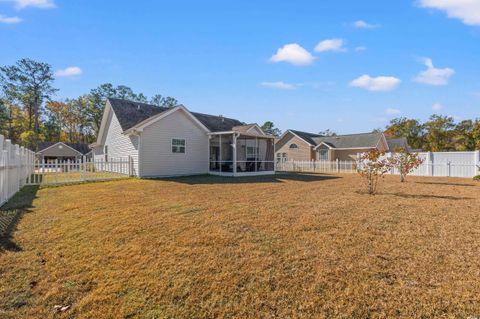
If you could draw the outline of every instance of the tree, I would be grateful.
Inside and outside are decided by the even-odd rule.
[[[480,150],[480,119],[476,119],[473,124],[472,135],[473,138],[475,142],[474,146],[474,150]]]
[[[280,129],[276,128],[273,122],[271,121],[266,121],[261,127],[262,130],[267,134],[275,136],[280,136],[282,133]]]
[[[392,168],[391,162],[385,158],[381,158],[386,154],[375,149],[371,151],[364,153],[360,156],[357,166],[357,171],[363,179],[364,179],[368,194],[372,195],[376,193],[379,181]]]
[[[50,64],[38,62],[28,59],[20,59],[15,65],[0,67],[0,83],[4,93],[11,103],[17,102],[27,111],[29,138],[27,139],[30,143],[35,140],[31,132],[39,138],[40,130],[40,117],[44,101],[50,99],[53,94],[57,91],[52,85],[54,79],[52,70]]]
[[[166,97],[164,100],[162,105],[159,106],[170,108],[177,106],[179,104],[177,100],[175,98],[171,97]]]
[[[321,131],[317,134],[324,136],[336,136],[337,134],[337,133],[329,129],[325,129],[327,130]]]
[[[426,145],[426,150],[434,152],[454,150],[453,140],[455,123],[452,117],[437,115],[432,115],[429,119],[424,126],[426,131],[425,138]]]
[[[459,123],[457,123],[454,129],[453,138],[454,146],[455,150],[460,151],[471,151],[475,150],[475,145],[476,143],[474,135],[474,121],[470,120],[464,120]]]
[[[419,149],[423,148],[424,127],[418,120],[412,119],[403,118],[396,118],[391,120],[389,126],[388,124],[384,132],[387,137],[398,138],[405,137],[411,147],[415,149]]]
[[[411,153],[404,149],[396,150],[396,151],[392,158],[389,159],[390,163],[393,167],[397,168],[400,174],[401,182],[405,181],[407,175],[411,173],[414,169],[418,168],[423,162],[424,160],[420,158],[417,154]]]

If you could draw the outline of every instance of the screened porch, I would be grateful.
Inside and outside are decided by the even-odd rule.
[[[268,136],[260,136],[243,134],[236,132],[225,132],[221,133],[211,133],[209,140],[209,172],[216,175],[233,176],[264,175],[275,173],[274,154],[274,137]]]

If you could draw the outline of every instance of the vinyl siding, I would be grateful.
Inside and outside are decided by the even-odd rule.
[[[293,134],[289,132],[281,139],[277,142],[275,146],[275,150],[276,154],[281,153],[287,153],[287,160],[292,161],[290,160],[299,161],[310,161],[314,159],[314,155],[313,148],[304,141]],[[296,144],[299,148],[290,148],[290,144]]]
[[[110,111],[108,117],[106,126],[106,136],[104,145],[108,147],[108,158],[117,158],[121,157],[124,158],[130,156],[133,162],[133,174],[138,176],[138,144],[139,140],[138,136],[127,136],[122,133],[123,131],[118,120],[113,111]],[[94,158],[104,158],[104,147],[97,147],[94,151]]]
[[[172,176],[202,174],[208,173],[208,137],[205,131],[201,128],[191,119],[187,116],[183,110],[179,110],[146,127],[141,134],[140,161],[140,177]],[[172,153],[171,143],[173,138],[186,139],[186,153]]]

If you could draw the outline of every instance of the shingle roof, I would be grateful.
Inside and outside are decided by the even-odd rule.
[[[314,137],[313,139],[316,145],[320,144],[324,142],[331,146],[335,148],[364,148],[368,147],[375,148],[382,137],[383,133],[359,133],[361,134],[340,135],[334,136],[330,136]]]
[[[113,98],[109,98],[108,100],[113,109],[123,131],[124,131],[149,118],[160,113],[164,112],[168,110],[168,108],[142,103],[126,100]]]
[[[403,148],[407,150],[408,151],[410,151],[410,147],[409,147],[407,139],[404,137],[400,138],[395,138],[387,139],[387,143],[390,151],[393,151],[398,148]]]
[[[69,143],[61,142],[62,143],[76,150],[84,155],[90,152],[91,151],[87,144],[81,143]],[[37,152],[41,152],[43,150],[60,142],[39,142],[37,148]]]
[[[321,135],[313,133],[299,131],[290,129],[289,131],[290,131],[298,136],[309,143],[313,145],[315,145],[317,144],[314,139],[315,138],[321,137]]]
[[[109,102],[113,109],[123,131],[127,130],[139,123],[153,116],[166,111],[170,109],[153,105],[126,100],[110,98]],[[243,125],[243,123],[235,119],[193,112],[190,113],[196,118],[212,132],[229,131],[235,126]]]

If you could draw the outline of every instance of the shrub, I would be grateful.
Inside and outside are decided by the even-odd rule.
[[[357,166],[357,171],[363,179],[364,178],[366,187],[369,194],[375,194],[376,192],[379,180],[392,168],[392,163],[388,160],[382,157],[385,153],[377,150],[373,150],[362,154],[359,159]]]
[[[475,181],[479,181],[480,183],[480,175],[477,175],[473,177],[474,182]]]
[[[392,166],[398,169],[401,178],[401,182],[405,181],[407,175],[420,166],[424,161],[424,160],[419,157],[417,153],[411,153],[404,149],[401,149],[396,152],[393,157],[389,159]]]

